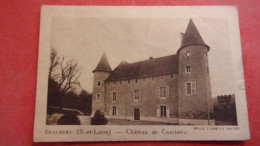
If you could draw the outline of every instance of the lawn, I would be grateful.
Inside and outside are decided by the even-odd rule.
[[[135,121],[123,119],[115,119],[109,118],[108,121],[107,125],[173,125],[175,124],[167,123],[160,122],[144,121],[140,121],[142,120]],[[48,116],[47,119],[47,125],[56,125],[58,120],[63,114],[53,114],[52,116]],[[89,116],[78,116],[78,117],[80,121],[81,125],[90,125],[90,123],[91,117]]]
[[[108,119],[108,125],[174,125],[176,124],[168,123],[159,122],[147,121],[142,121],[140,120],[136,121],[121,119],[110,119],[112,118]]]

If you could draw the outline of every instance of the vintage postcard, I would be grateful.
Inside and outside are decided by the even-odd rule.
[[[104,6],[42,6],[41,15],[37,87],[34,133],[34,142],[83,141],[152,141],[197,140],[246,140],[250,138],[244,81],[238,16],[236,7],[225,6]]]

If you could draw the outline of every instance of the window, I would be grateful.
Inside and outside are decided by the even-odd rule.
[[[130,79],[128,79],[128,84],[130,84]]]
[[[186,73],[190,73],[191,71],[191,67],[190,66],[186,66]]]
[[[135,82],[138,83],[138,79],[135,79]]]
[[[134,100],[140,100],[140,90],[135,90],[134,93]]]
[[[169,76],[172,78],[175,76],[172,74]]]
[[[113,84],[114,86],[116,83],[116,81],[114,81]]]
[[[99,93],[97,93],[96,97],[96,101],[101,101],[101,94]]]
[[[120,84],[122,84],[122,80],[120,80]]]
[[[165,98],[169,97],[169,86],[160,86],[156,88],[157,96],[159,98]]]
[[[152,76],[152,81],[154,78],[154,76]]]
[[[186,54],[187,57],[191,56],[190,55],[190,51],[187,51]]]
[[[112,97],[112,101],[115,102],[117,99],[117,92],[113,92],[112,95],[113,93]]]
[[[116,106],[112,106],[112,115],[116,115],[117,111]]]
[[[165,86],[161,86],[163,87],[160,87],[160,97],[166,97],[166,93]]]
[[[98,81],[97,84],[98,87],[102,86],[101,85],[101,81]]]
[[[207,53],[206,51],[204,56],[207,57]]]
[[[167,109],[166,105],[162,105],[161,107],[160,105],[160,117],[166,117],[166,109]]]
[[[187,82],[186,85],[186,93],[187,95],[196,94],[196,82]]]

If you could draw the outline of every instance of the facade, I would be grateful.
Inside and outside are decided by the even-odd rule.
[[[99,63],[93,72],[94,74],[94,81],[92,110],[92,114],[94,114],[96,110],[102,111],[106,117],[113,118],[133,120],[155,121],[162,122],[180,124],[204,124],[202,125],[214,124],[214,120],[209,116],[212,115],[213,109],[208,62],[208,58],[209,46],[205,44],[201,36],[192,20],[190,20],[182,40],[181,45],[176,54],[158,58],[154,58],[150,57],[149,59],[133,63],[122,62],[112,71],[105,53],[104,53]]]

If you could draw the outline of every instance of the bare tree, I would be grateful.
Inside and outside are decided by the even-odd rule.
[[[48,91],[48,105],[62,107],[62,103],[64,99],[64,97],[73,86],[74,85],[80,86],[78,79],[79,79],[80,75],[80,69],[76,61],[72,60],[67,61],[66,62],[64,57],[60,58],[56,50],[52,48],[51,50],[51,54],[49,70],[49,74]]]
[[[57,53],[57,52],[53,47],[51,50],[51,61],[49,69],[49,80],[50,78],[58,82],[58,91],[60,91],[65,94],[72,86],[73,84],[78,85],[79,85],[78,79],[80,76],[80,69],[78,65],[74,60],[70,60],[65,62],[65,60],[64,55],[61,60]],[[59,65],[61,70],[56,72],[58,73],[54,74],[54,69]]]
[[[79,83],[78,79],[80,76],[80,69],[77,63],[73,60],[67,61],[65,64],[64,61],[64,57],[63,57],[60,63],[60,67],[61,71],[60,76],[58,82],[59,86],[58,87],[59,91],[60,91],[64,94],[71,88],[73,84],[75,85],[79,85]]]

